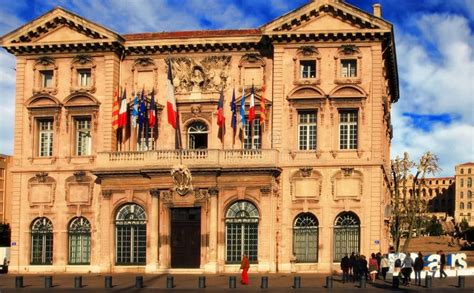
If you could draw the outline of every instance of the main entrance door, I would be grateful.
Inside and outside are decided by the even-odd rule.
[[[200,247],[201,233],[200,229],[201,221],[201,212],[200,208],[171,208],[171,268],[200,268]]]

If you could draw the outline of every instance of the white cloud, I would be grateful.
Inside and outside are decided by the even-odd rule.
[[[13,152],[14,107],[15,91],[15,57],[0,48],[0,94],[0,110],[1,114],[0,125],[0,153],[7,154],[12,154]]]

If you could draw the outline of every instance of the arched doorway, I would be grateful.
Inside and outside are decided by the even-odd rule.
[[[334,227],[334,262],[339,262],[345,254],[351,254],[352,252],[359,253],[360,249],[360,220],[354,213],[350,212],[343,212],[336,217]]]

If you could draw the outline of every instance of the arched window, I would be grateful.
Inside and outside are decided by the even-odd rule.
[[[350,254],[353,252],[359,253],[360,249],[360,222],[358,217],[354,213],[350,212],[344,212],[336,217],[334,228],[334,262],[339,262],[345,254]]]
[[[208,147],[208,129],[207,125],[201,122],[193,122],[188,128],[188,148],[191,149],[207,149]]]
[[[460,193],[460,198],[463,198],[464,196],[464,194],[462,190]]]
[[[90,248],[91,231],[90,222],[86,218],[82,217],[75,217],[71,222],[68,228],[69,248],[69,264],[90,264],[90,256],[91,246]]]
[[[460,204],[460,209],[464,209],[464,204],[462,201]]]
[[[41,217],[33,221],[31,228],[31,264],[44,265],[51,265],[53,261],[53,227],[52,223],[49,219],[45,217]]]
[[[469,202],[467,204],[467,209],[470,209],[468,210],[472,209],[472,204],[473,203]]]
[[[467,180],[467,187],[472,187],[472,179],[470,176]]]
[[[297,262],[318,262],[318,220],[313,214],[309,213],[302,213],[295,219],[293,229],[293,249],[295,257]]]
[[[468,198],[472,198],[472,191],[468,190],[467,193]]]
[[[126,204],[119,209],[117,213],[115,225],[116,227],[116,264],[146,264],[146,214],[143,208],[136,204]]]
[[[226,213],[226,263],[240,263],[241,259],[242,253],[246,253],[250,261],[257,261],[258,253],[258,231],[259,213],[256,207],[251,203],[247,201],[237,201],[229,207]]]

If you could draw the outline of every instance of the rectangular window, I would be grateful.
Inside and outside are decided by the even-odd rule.
[[[53,126],[54,120],[52,119],[44,119],[46,120],[42,120],[38,121],[38,131],[39,129],[38,136],[39,141],[38,144],[39,156],[42,157],[48,157],[52,156],[53,152],[53,137],[54,133]]]
[[[78,71],[77,69],[77,74],[78,86],[81,87],[90,87],[91,85],[91,70],[89,69],[79,69]]]
[[[261,149],[260,128],[260,120],[259,118],[255,118],[252,124],[253,126],[253,131],[251,131],[250,126],[248,120],[248,116],[247,118],[244,127],[244,149]]]
[[[340,138],[340,150],[347,149],[357,149],[358,137],[358,112],[355,110],[344,110],[339,112],[340,118],[339,136]]]
[[[350,59],[348,60],[341,60],[341,73],[342,77],[357,77],[357,60]]]
[[[41,87],[45,88],[49,88],[53,86],[53,70],[43,70],[45,71],[40,71],[41,79]]]
[[[76,138],[76,156],[87,156],[91,155],[91,118],[77,118],[75,120],[75,124],[76,132],[75,130]]]
[[[156,130],[156,128],[150,128],[148,127],[144,132],[143,129],[141,135],[138,133],[139,127],[137,127],[137,150],[140,151],[154,150],[154,133]],[[146,130],[146,137],[144,134]]]
[[[304,111],[306,112],[298,112],[298,132],[299,150],[315,150],[317,142],[317,119],[316,112]]]
[[[301,79],[316,78],[316,61],[314,60],[301,60],[300,63],[300,77]]]

